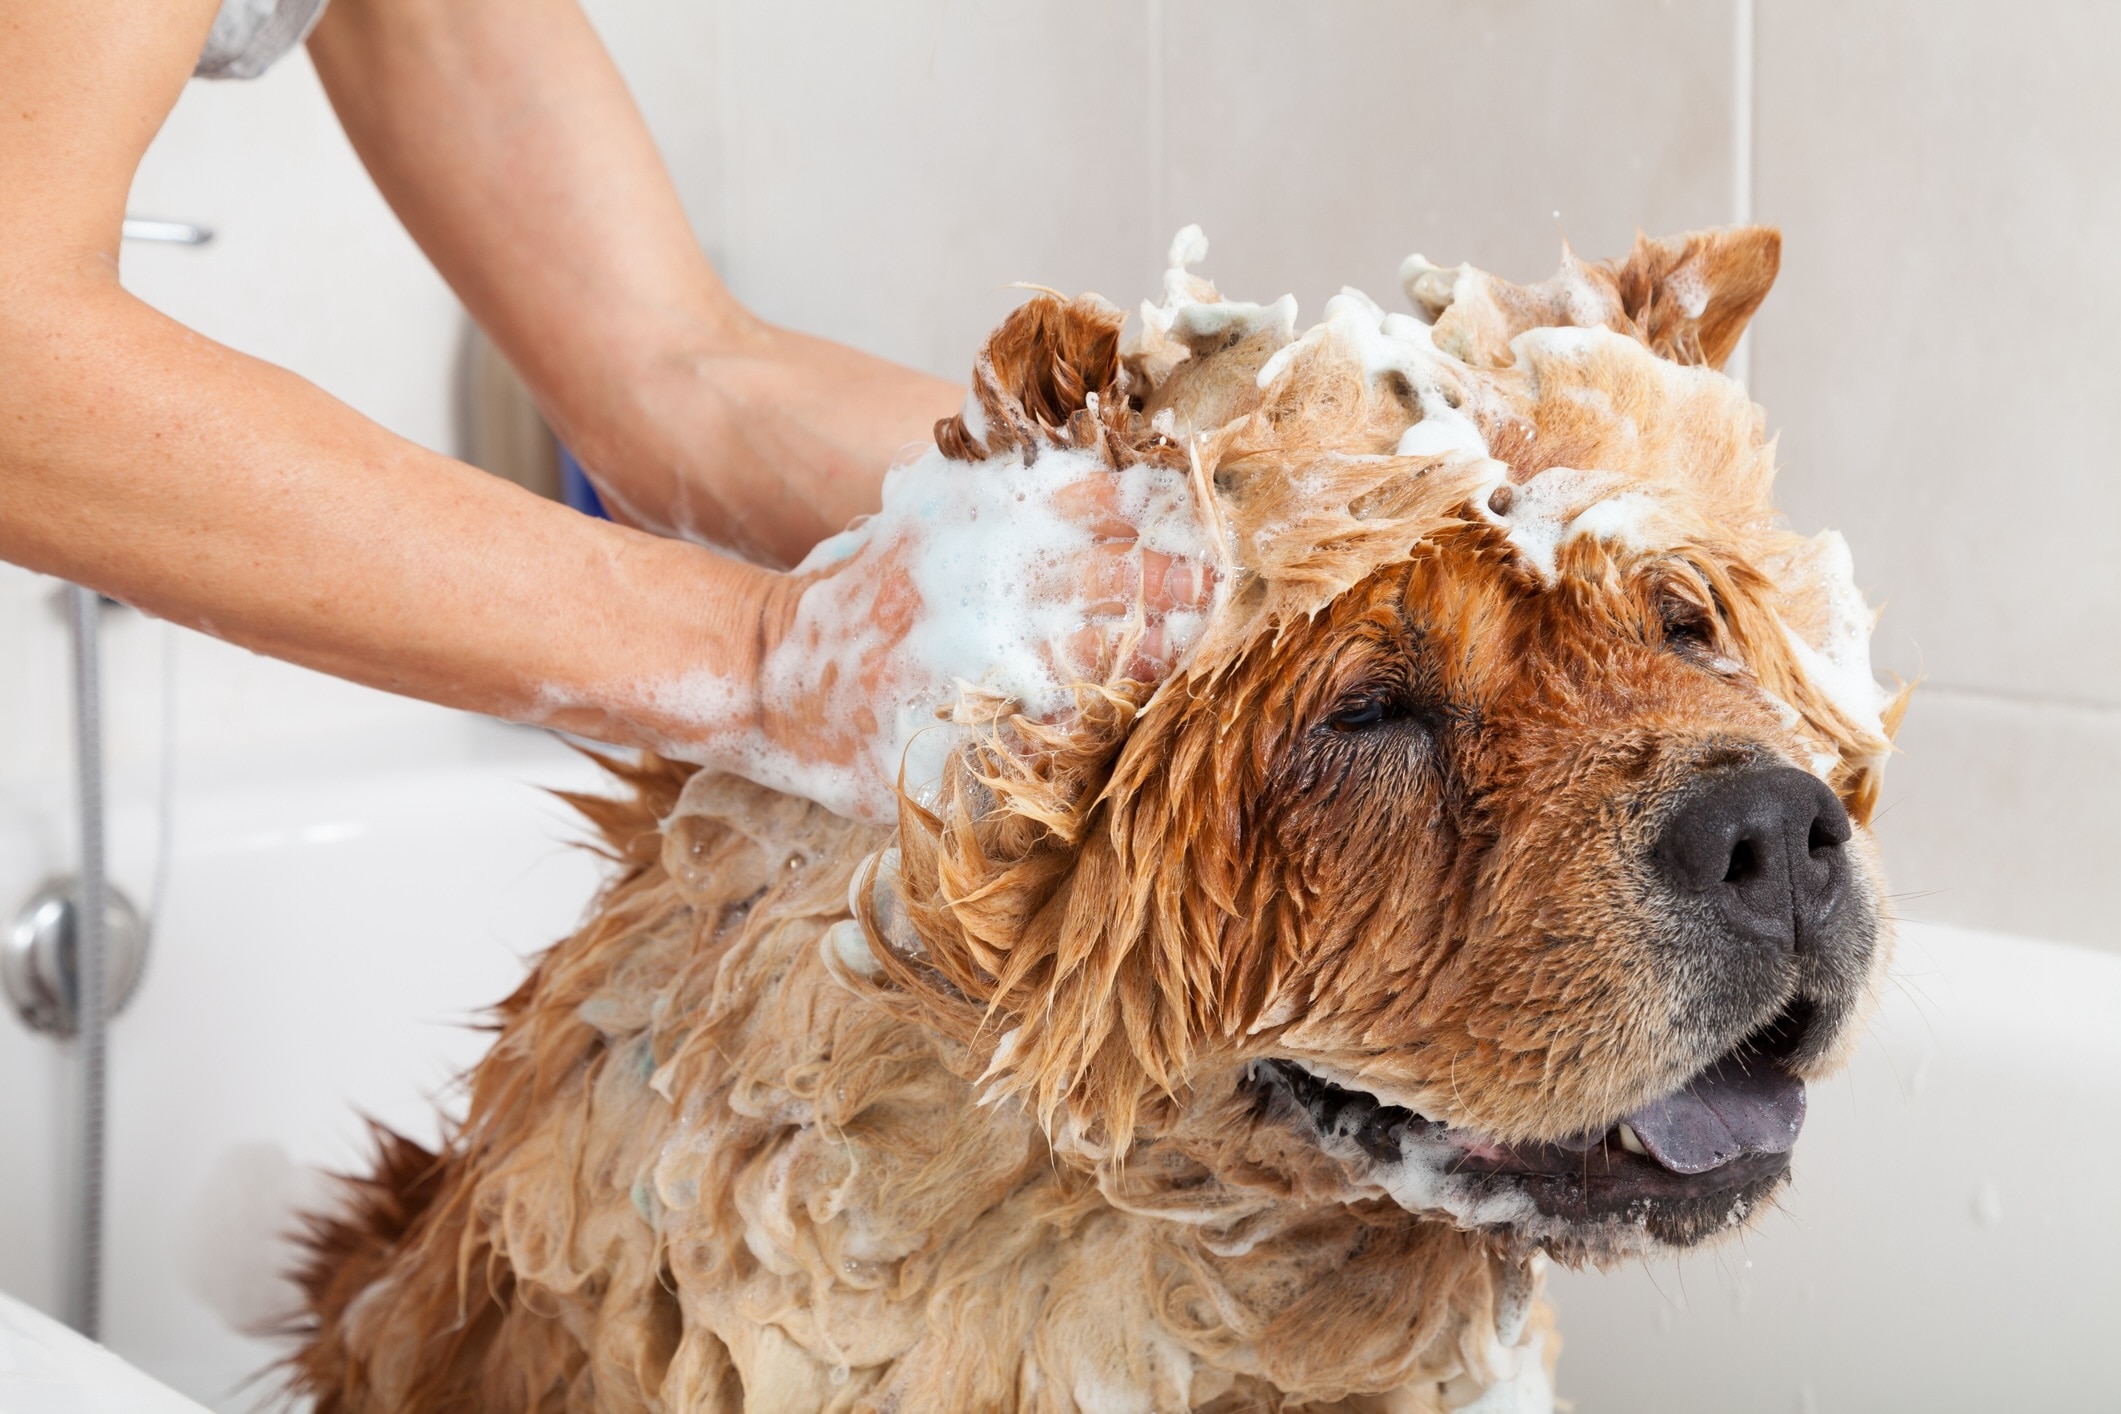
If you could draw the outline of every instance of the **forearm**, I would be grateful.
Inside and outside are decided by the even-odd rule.
[[[633,522],[726,544],[767,561],[788,562],[874,504],[882,473],[903,444],[926,439],[935,419],[956,410],[954,386],[836,345],[764,326],[732,300],[701,254],[637,109],[574,0],[335,0],[309,46],[348,134],[401,219],[532,387],[549,418]]]
[[[711,699],[733,743],[755,728],[758,635],[777,577],[692,546],[595,522],[392,435],[293,375],[213,344],[152,312],[106,280],[55,278],[43,287],[18,279],[0,310],[0,557],[89,584],[152,612],[270,654],[392,691],[640,746],[703,741],[691,707]]]

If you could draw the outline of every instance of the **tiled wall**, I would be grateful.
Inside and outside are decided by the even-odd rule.
[[[2010,5],[1762,0],[1759,26],[1758,209],[1787,232],[1785,276],[1758,324],[1754,382],[1782,435],[1784,502],[1797,524],[1838,523],[1854,545],[1860,579],[1884,606],[1877,665],[1923,681],[1890,772],[1882,833],[1906,913],[2121,947],[2121,916],[2111,903],[2121,758],[2121,451],[2111,428],[2121,365],[2121,267],[2109,254],[2121,215],[2121,116],[2111,62],[2121,47],[2121,9],[2053,0]]]
[[[1593,256],[1619,252],[1638,225],[1657,232],[1730,219],[1737,180],[1738,0],[1321,0],[1049,0],[1024,4],[597,0],[591,9],[643,99],[704,242],[740,294],[766,315],[954,375],[1025,279],[1132,301],[1151,291],[1170,230],[1199,220],[1215,243],[1208,272],[1250,298],[1293,290],[1310,313],[1343,282],[1393,301],[1396,262],[1411,249],[1529,279],[1547,272],[1563,235]],[[1751,376],[1782,436],[1784,501],[1796,526],[1844,528],[1883,620],[1879,666],[1924,679],[1889,780],[1882,832],[1907,914],[2121,947],[2103,876],[2117,834],[2107,801],[2121,786],[2121,485],[2106,412],[2121,353],[2108,328],[2121,277],[2107,250],[2121,210],[2121,114],[2108,72],[2121,10],[2049,0],[2014,5],[2009,25],[1970,0],[1843,6],[1822,0],[1758,0],[1753,207],[1787,232],[1785,276],[1758,324]],[[289,365],[409,436],[448,449],[461,314],[362,176],[299,55],[256,85],[193,85],[142,170],[133,208],[217,226],[207,249],[129,248],[128,283],[210,334]],[[200,751],[391,725],[393,703],[185,637],[183,740]],[[64,761],[60,636],[39,581],[0,575],[0,659],[19,671],[0,701],[0,780],[47,774]],[[155,719],[152,633],[114,628],[115,730],[121,759],[146,758]]]

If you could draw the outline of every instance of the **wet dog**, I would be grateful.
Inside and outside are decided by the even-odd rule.
[[[964,414],[939,426],[935,451],[966,474],[1050,464],[1152,469],[1188,498],[1222,560],[1215,607],[1181,668],[1154,689],[1117,675],[1077,688],[1073,713],[1037,722],[973,693],[957,704],[945,772],[883,832],[732,778],[655,760],[617,767],[631,798],[580,801],[620,864],[591,923],[540,959],[471,1079],[469,1113],[437,1155],[385,1134],[379,1166],[316,1228],[296,1386],[332,1410],[1529,1410],[1549,1408],[1557,1339],[1537,1291],[1545,1260],[1596,1261],[1687,1246],[1740,1228],[1786,1182],[1809,1081],[1844,1059],[1886,966],[1891,934],[1868,824],[1897,707],[1869,676],[1868,616],[1838,537],[1798,538],[1776,520],[1761,412],[1720,369],[1775,275],[1778,237],[1754,228],[1654,241],[1531,287],[1409,260],[1410,316],[1345,292],[1300,336],[1290,306],[1234,303],[1189,271],[1200,244],[1182,236],[1164,296],[1123,351],[1119,312],[1093,299],[1033,298],[988,341]]]

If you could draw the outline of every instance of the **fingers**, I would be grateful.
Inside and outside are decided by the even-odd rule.
[[[1212,598],[1215,576],[1201,564],[1129,544],[1109,543],[1096,546],[1083,558],[1076,586],[1082,624],[1053,646],[1055,665],[1063,677],[1075,681],[1104,682],[1119,676],[1153,684],[1169,674],[1190,646],[1199,621],[1188,622],[1180,633],[1171,616],[1197,614]]]
[[[1183,650],[1173,654],[1170,634],[1166,623],[1160,620],[1148,625],[1134,644],[1119,675],[1141,682],[1159,682],[1171,672]]]
[[[1084,617],[1092,619],[1109,619],[1129,616],[1143,599],[1144,579],[1143,555],[1130,543],[1106,542],[1093,546],[1080,562],[1075,598]]]
[[[1210,568],[1195,561],[1145,549],[1142,553],[1143,606],[1153,617],[1176,611],[1190,611],[1204,608],[1212,593],[1214,576]]]
[[[1146,683],[1156,684],[1172,672],[1191,641],[1175,638],[1165,621],[1138,624],[1106,622],[1082,626],[1064,639],[1056,653],[1063,674],[1077,682],[1108,682],[1117,678]]]
[[[1119,480],[1108,475],[1090,475],[1062,486],[1053,492],[1054,509],[1099,541],[1084,575],[1085,603],[1100,606],[1090,612],[1113,612],[1104,607],[1114,601],[1138,601],[1149,615],[1202,608],[1212,591],[1212,573],[1208,567],[1155,550],[1141,548],[1137,564],[1134,553],[1140,530],[1119,508]]]
[[[1152,620],[1173,612],[1196,611],[1204,607],[1213,593],[1213,572],[1198,562],[1127,544],[1105,543],[1094,546],[1083,559],[1076,583],[1076,598],[1087,617],[1128,617],[1138,608]]]
[[[1118,503],[1119,484],[1115,476],[1094,474],[1058,487],[1052,493],[1053,508],[1066,519],[1099,539],[1132,540],[1137,536],[1137,526],[1121,512]]]

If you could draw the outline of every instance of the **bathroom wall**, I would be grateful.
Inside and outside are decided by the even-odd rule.
[[[2121,789],[2121,452],[2110,425],[2121,351],[2111,331],[2121,286],[2106,234],[2121,220],[2121,107],[2114,100],[2111,57],[2121,50],[2121,9],[2048,0],[2009,6],[1912,0],[1851,6],[1824,0],[1763,0],[1759,18],[1758,211],[1786,228],[1785,277],[1758,326],[1755,383],[1781,434],[1786,506],[1796,523],[1843,526],[1874,602],[1886,605],[1876,656],[1880,666],[1923,681],[1890,774],[1883,834],[1905,912],[2117,947],[2121,931],[2111,900],[2114,798]]]
[[[2104,423],[2121,351],[2107,330],[2121,276],[2106,250],[2121,204],[2121,116],[2108,77],[2121,11],[2058,0],[2025,0],[2002,25],[1992,4],[1717,0],[1029,0],[1009,5],[958,0],[591,0],[590,11],[640,96],[704,244],[738,293],[766,316],[958,377],[1022,279],[1132,302],[1153,289],[1172,229],[1199,220],[1214,243],[1206,271],[1243,298],[1296,292],[1308,316],[1343,282],[1394,303],[1396,263],[1410,249],[1529,280],[1550,272],[1563,237],[1588,256],[1618,254],[1634,233],[1727,222],[1742,202],[1786,231],[1784,277],[1756,327],[1749,376],[1780,433],[1784,504],[1797,527],[1844,529],[1881,620],[1878,667],[1922,680],[1888,782],[1880,830],[1905,915],[2121,950],[2105,886],[2121,753],[2121,477]],[[462,313],[362,175],[299,54],[253,85],[192,84],[142,167],[131,209],[214,226],[210,247],[127,247],[127,285],[204,333],[292,368],[408,437],[451,451]],[[488,740],[473,723],[281,665],[116,609],[107,617],[112,786],[129,823],[114,843],[119,882],[144,898],[155,858],[151,807],[165,726],[175,733],[180,830],[186,793],[301,768],[359,777]],[[64,637],[48,580],[0,568],[0,878],[23,879],[69,855]],[[46,1133],[52,1113],[14,1101],[60,1083],[49,1050],[0,1020],[0,1131]],[[56,1194],[49,1148],[0,1143],[0,1194],[46,1209]],[[0,1273],[34,1271],[37,1299],[54,1299],[52,1229],[0,1228]],[[248,1005],[263,983],[234,975],[225,1002]]]

